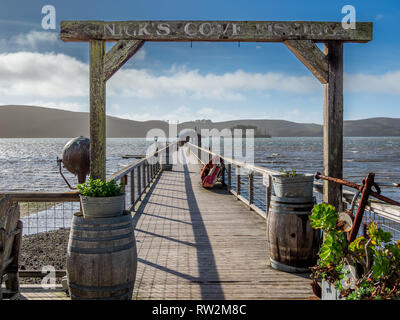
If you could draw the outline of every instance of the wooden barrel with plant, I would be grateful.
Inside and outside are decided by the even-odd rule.
[[[321,239],[321,233],[311,227],[309,220],[313,205],[313,175],[297,174],[293,169],[281,175],[272,176],[273,194],[271,197],[270,208],[267,223],[268,242],[271,266],[276,269],[289,272],[307,272],[316,262]]]
[[[137,255],[135,238],[131,215],[129,213],[120,217],[108,218],[85,218],[81,215],[75,214],[73,218],[67,252],[67,274],[69,291],[72,299],[102,299],[106,300],[111,299],[116,299],[120,300],[131,299],[135,281],[137,265]]]

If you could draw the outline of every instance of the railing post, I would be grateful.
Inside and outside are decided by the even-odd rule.
[[[135,195],[134,190],[135,192],[134,183],[134,168],[130,173],[130,182],[131,180],[130,189],[131,197],[130,201],[132,205],[134,204],[135,200]]]
[[[251,206],[254,202],[254,174],[251,170],[248,175],[248,185],[249,191],[248,189],[249,197],[249,205]]]
[[[239,175],[240,170],[240,166],[236,165],[236,192],[238,197],[240,194],[240,173]]]
[[[228,166],[228,170],[227,168],[228,172],[227,171],[228,179],[228,183],[227,188],[230,193],[232,183],[231,170],[231,166],[232,166],[229,162]]]
[[[146,188],[146,163],[144,162],[142,167],[143,169],[142,168],[143,172],[142,180],[143,186],[143,190],[147,189]]]
[[[147,174],[147,184],[148,186],[151,180],[150,173],[150,164],[148,163],[146,164]]]
[[[141,173],[140,166],[141,168],[140,164],[137,168],[137,181],[138,195],[138,199],[141,199]]]
[[[170,158],[169,151],[169,144],[167,139],[166,157],[166,165],[169,165],[170,161],[169,156]]]
[[[201,146],[201,134],[197,134],[198,140],[198,158],[201,159],[201,148],[200,150]]]
[[[125,175],[121,178],[122,186],[122,192],[124,192],[125,194],[127,182],[127,175]]]

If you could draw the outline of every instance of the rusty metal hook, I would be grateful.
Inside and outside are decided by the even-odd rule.
[[[77,188],[76,187],[72,187],[70,183],[69,183],[65,177],[62,172],[62,168],[61,163],[62,165],[62,159],[59,159],[57,156],[57,164],[59,168],[59,172],[62,177],[68,186],[71,190],[77,190]]]

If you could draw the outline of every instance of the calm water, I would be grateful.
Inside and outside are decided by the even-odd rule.
[[[60,154],[63,147],[69,139],[0,139],[0,191],[60,191],[67,190],[65,183],[59,174],[56,159]],[[367,138],[344,138],[344,175],[346,179],[360,183],[361,179],[370,172],[376,172],[376,182],[400,182],[400,137],[369,137]],[[289,168],[293,167],[299,172],[313,173],[317,171],[323,172],[323,143],[322,138],[279,138],[263,139],[255,139],[255,163],[272,169]],[[140,138],[116,138],[107,140],[107,174],[111,174],[136,160],[134,159],[122,159],[120,155],[129,154],[145,154],[147,147],[152,143]],[[383,193],[393,198],[400,199],[400,190],[384,188]],[[65,175],[72,184],[76,184],[76,178],[64,170]]]

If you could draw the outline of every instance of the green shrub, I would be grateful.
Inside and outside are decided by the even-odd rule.
[[[296,171],[292,167],[290,170],[286,170],[282,168],[281,167],[280,172],[284,174],[281,176],[288,177],[296,177],[298,175]]]
[[[339,216],[334,207],[326,203],[322,203],[314,206],[310,220],[311,226],[316,229],[322,229],[325,233],[325,239],[321,247],[319,254],[319,259],[316,266],[311,267],[313,280],[316,281],[321,278],[335,285],[337,290],[348,300],[371,299],[400,299],[400,240],[396,243],[392,243],[392,234],[379,228],[375,222],[369,223],[365,237],[361,236],[357,238],[352,242],[348,243],[345,233],[338,227],[338,220]],[[342,281],[346,277],[345,265],[352,265],[358,269],[360,274],[355,284],[355,288],[344,288]]]
[[[90,179],[86,182],[77,186],[79,190],[81,195],[88,197],[108,197],[119,196],[122,191],[122,182],[119,187],[114,180],[110,181],[103,181],[100,179]]]

